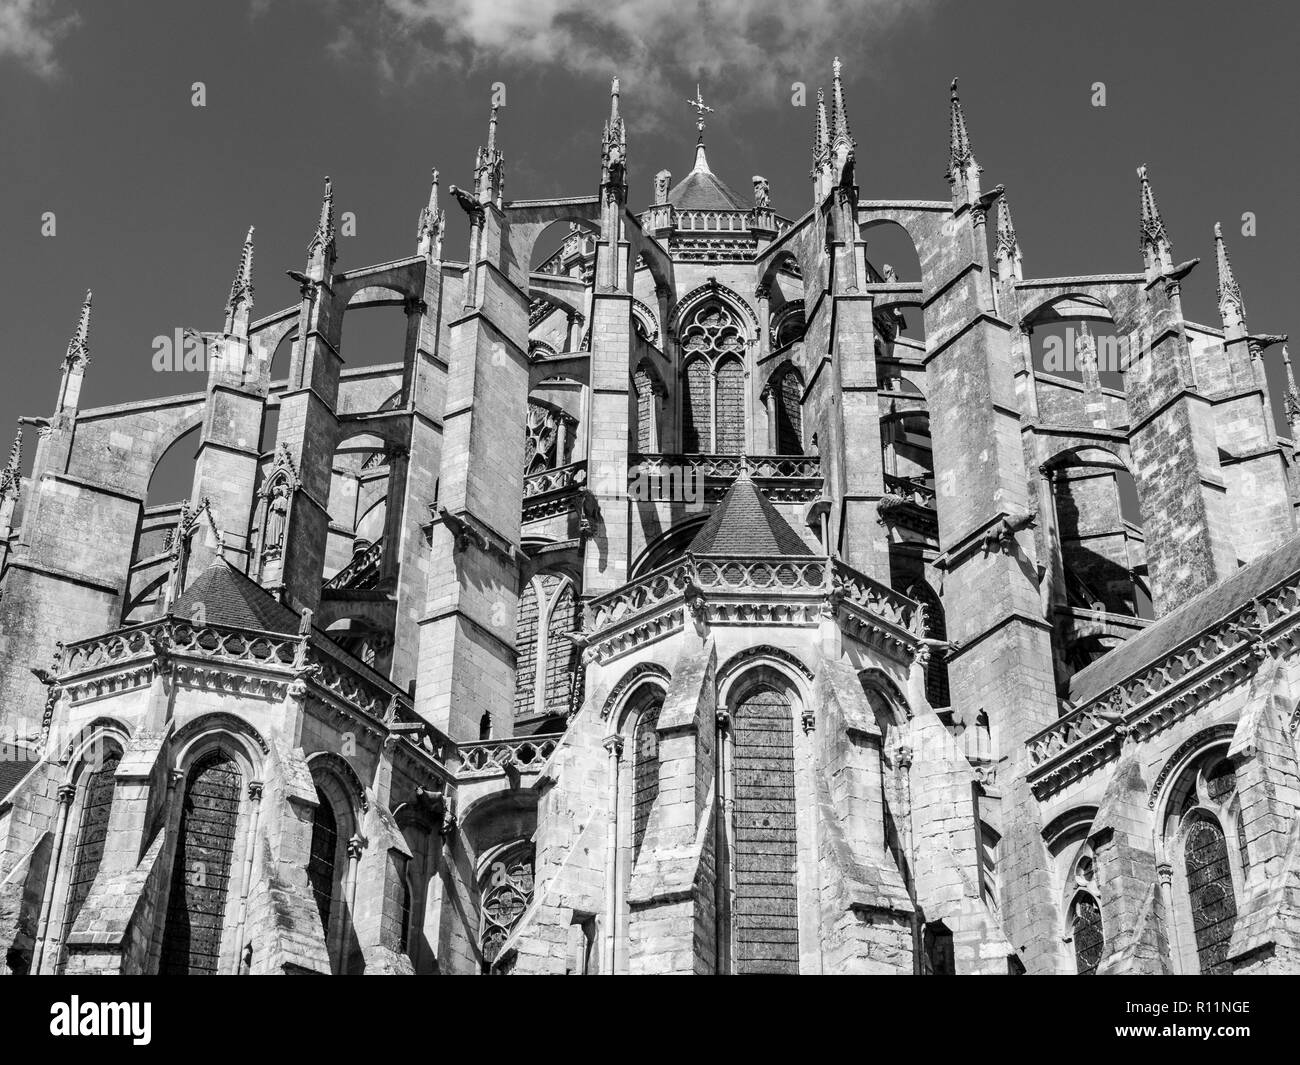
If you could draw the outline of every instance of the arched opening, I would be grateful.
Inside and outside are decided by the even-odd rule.
[[[115,774],[122,758],[121,747],[115,742],[101,741],[93,746],[77,784],[79,807],[78,820],[71,862],[62,932],[58,937],[60,944],[72,930],[101,866],[115,786]]]
[[[882,219],[867,222],[860,227],[860,234],[866,245],[869,281],[873,283],[920,283],[923,276],[919,256],[911,236],[903,226],[891,220]]]
[[[489,969],[498,957],[504,944],[531,902],[534,883],[534,847],[529,840],[505,847],[491,857],[480,879],[480,910],[481,916],[479,945],[484,964]]]
[[[647,689],[643,707],[637,715],[633,738],[633,762],[632,843],[633,861],[639,858],[651,812],[658,795],[660,774],[658,723],[662,705],[662,697],[655,689]]]
[[[1069,920],[1077,975],[1095,975],[1104,953],[1104,935],[1100,909],[1096,900],[1089,891],[1079,890],[1070,905]]]
[[[1072,382],[1082,389],[1124,390],[1124,373],[1129,357],[1126,339],[1119,336],[1108,308],[1099,301],[1089,296],[1075,294],[1061,297],[1035,310],[1027,320],[1031,361],[1035,373],[1060,381]],[[1039,405],[1049,412],[1049,420],[1068,423],[1082,418],[1085,424],[1093,424],[1095,414],[1087,412],[1079,389],[1062,389],[1040,377],[1036,383]]]
[[[1173,869],[1174,939],[1182,971],[1225,976],[1234,970],[1227,956],[1237,915],[1237,900],[1241,896],[1249,866],[1246,841],[1242,835],[1236,773],[1223,745],[1214,746],[1199,754],[1182,771],[1165,804],[1164,832],[1165,848]]]
[[[272,354],[268,369],[268,379],[272,384],[287,382],[292,366],[294,348],[297,344],[298,334],[297,328],[293,327],[281,338]]]
[[[770,430],[768,445],[776,455],[803,455],[803,431],[802,404],[804,389],[803,377],[791,363],[784,363],[771,376],[760,397],[767,407]]]
[[[732,709],[732,790],[734,847],[729,863],[734,893],[731,952],[733,972],[741,973],[795,974],[799,973],[799,920],[797,886],[796,800],[792,710],[788,692],[762,678],[743,689]]]
[[[367,368],[402,364],[405,359],[408,325],[403,299],[398,293],[393,293],[393,303],[353,304],[346,309],[341,327],[340,348],[344,372]]]
[[[1060,562],[1060,584],[1054,588],[1054,621],[1065,667],[1075,673],[1127,638],[1140,626],[1122,619],[1150,620],[1154,615],[1147,579],[1145,538],[1138,512],[1136,483],[1123,461],[1104,448],[1084,447],[1062,454],[1046,466],[1054,506],[1055,536]]]
[[[941,642],[947,642],[946,616],[941,601],[930,585],[924,581],[918,581],[908,587],[906,594],[924,606],[924,634],[927,638]],[[948,669],[946,663],[946,651],[938,647],[930,650],[925,675],[926,697],[932,708],[945,708],[951,705]]]
[[[338,851],[338,836],[337,823],[331,803],[317,788],[317,805],[313,812],[308,867],[308,877],[319,914],[323,933],[328,936],[334,901],[334,885]]]
[[[634,579],[656,570],[683,555],[707,519],[707,515],[702,515],[675,526],[650,543],[634,563],[631,569],[631,577]]]
[[[528,413],[525,431],[525,476],[531,476],[570,464],[573,456],[578,419],[558,405],[531,397],[528,402]]]
[[[198,449],[201,441],[200,427],[196,426],[182,434],[168,447],[155,465],[148,484],[146,499],[146,516],[151,509],[176,503],[189,497],[192,491]]]
[[[574,705],[575,694],[580,691],[581,677],[580,650],[569,636],[580,627],[579,605],[574,585],[568,577],[554,572],[542,572],[531,578],[521,591],[516,623],[516,684],[514,705],[517,731],[525,733],[561,729]]]
[[[682,448],[685,453],[742,454],[746,441],[745,362],[747,339],[739,314],[720,298],[705,301],[685,315],[679,327],[683,355]]]
[[[334,452],[329,503],[330,522],[324,570],[324,579],[334,587],[359,588],[364,575],[360,571],[368,566],[376,580],[387,545],[383,543],[386,523],[392,456],[392,451],[381,437],[371,434],[357,434],[341,442]],[[346,577],[333,581],[345,568],[349,570]]]
[[[237,822],[241,799],[242,773],[232,756],[220,748],[202,757],[190,771],[185,785],[164,928],[159,975],[216,975],[221,959]]]

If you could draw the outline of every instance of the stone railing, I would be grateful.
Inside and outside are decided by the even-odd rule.
[[[512,768],[525,772],[540,770],[555,749],[561,736],[557,734],[470,742],[457,744],[456,749],[463,772],[474,773],[502,771]]]
[[[929,486],[922,478],[896,476],[885,473],[884,478],[884,484],[887,491],[907,501],[929,509],[934,509],[936,495],[934,487]]]
[[[354,555],[352,561],[323,584],[324,590],[361,589],[372,587],[378,579],[380,566],[383,555],[383,538],[381,537]]]
[[[615,590],[592,599],[588,605],[588,617],[585,631],[594,634],[609,628],[627,618],[639,615],[681,596],[693,577],[693,571],[688,559],[679,559],[630,582]]]
[[[702,477],[705,501],[712,503],[720,499],[746,465],[756,483],[771,500],[780,503],[804,503],[814,501],[822,491],[822,470],[819,456],[691,454],[631,454],[628,471],[630,488],[637,498],[671,499],[674,487],[697,483],[696,479]]]
[[[916,605],[911,599],[867,577],[841,561],[832,560],[832,580],[827,581],[827,558],[814,556],[729,557],[713,555],[681,558],[589,603],[583,634],[589,641],[614,628],[646,616],[685,597],[692,588],[706,597],[739,593],[759,597],[772,593],[777,597],[834,597],[854,611],[888,623],[893,629],[911,631]]]
[[[822,474],[820,456],[752,455],[647,453],[629,455],[629,471],[642,470],[649,476],[672,467],[701,472],[704,476],[733,480],[747,463],[751,476],[757,480],[783,478],[820,478]]]
[[[265,666],[291,666],[301,639],[293,636],[238,629],[171,618],[164,618],[137,626],[65,646],[57,668],[61,677],[80,674],[160,653],[177,652],[224,659],[236,663]]]
[[[576,487],[585,481],[586,462],[579,461],[525,477],[523,493],[525,499]]]
[[[1293,634],[1300,621],[1300,575],[1250,602],[1204,632],[1188,638],[1171,651],[1071,711],[1027,740],[1032,778],[1113,733],[1135,729],[1148,732],[1179,715],[1181,703],[1192,705],[1231,680],[1240,667],[1253,668],[1288,631]]]
[[[784,593],[824,591],[826,586],[825,576],[826,558],[804,556],[772,557],[761,559],[749,557],[723,558],[711,556],[705,558],[697,558],[694,563],[694,583],[705,592],[741,589],[753,591],[772,590]]]
[[[842,601],[885,621],[900,629],[911,630],[915,620],[916,602],[910,598],[860,573],[842,561],[834,560],[834,577],[836,588],[842,595]]]

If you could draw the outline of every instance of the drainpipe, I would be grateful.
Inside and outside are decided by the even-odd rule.
[[[717,930],[715,974],[728,974],[730,970],[731,935],[730,930],[732,888],[731,884],[732,866],[731,856],[732,810],[730,772],[730,716],[725,706],[716,708],[717,785],[718,807],[715,828],[715,921]]]
[[[47,937],[54,892],[59,870],[70,808],[76,793],[76,785],[64,784],[58,790],[59,808],[54,843],[47,875],[38,925],[37,939],[34,947],[31,973],[36,976],[40,973]]]
[[[607,831],[605,871],[605,919],[602,972],[612,976],[615,971],[616,945],[616,923],[619,915],[618,880],[617,874],[618,860],[619,798],[620,766],[624,740],[621,735],[614,734],[604,739],[604,746],[608,753],[609,778],[611,787]]]
[[[1161,861],[1157,866],[1157,872],[1161,897],[1165,913],[1167,935],[1172,948],[1170,952],[1175,973],[1182,971],[1182,956],[1178,934],[1178,925],[1173,907],[1172,888],[1172,865],[1166,861]]]
[[[340,925],[341,936],[339,961],[341,974],[347,975],[348,970],[348,953],[350,933],[355,926],[354,918],[356,895],[359,876],[359,862],[365,846],[365,839],[359,834],[355,834],[348,840],[348,866],[345,885],[346,905]]]
[[[235,942],[238,953],[236,961],[236,974],[246,974],[251,971],[251,951],[248,958],[248,969],[244,967],[245,954],[243,940],[247,917],[248,902],[260,815],[263,786],[262,781],[252,781],[249,785],[248,795],[252,807],[250,813],[248,834],[241,878],[241,890],[238,911],[238,918]]]

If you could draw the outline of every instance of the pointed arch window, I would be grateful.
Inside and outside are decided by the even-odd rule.
[[[121,760],[121,752],[115,748],[105,753],[98,766],[85,775],[80,823],[74,853],[64,929],[70,931],[90,891],[101,864],[115,784],[114,777]]]
[[[656,697],[638,716],[633,736],[633,808],[632,831],[633,859],[639,857],[650,817],[659,789],[659,750],[658,723],[663,701]]]
[[[514,705],[516,718],[554,718],[562,720],[572,710],[575,693],[581,690],[582,670],[579,649],[568,636],[580,627],[580,609],[574,584],[568,577],[555,573],[541,573],[527,582],[521,594],[516,625],[516,684]]]
[[[538,585],[534,579],[525,585],[519,601],[516,626],[516,675],[515,712],[517,716],[529,715],[534,711],[538,637]]]
[[[683,410],[683,450],[689,453],[741,454],[745,449],[746,430],[745,395],[745,364],[746,340],[737,315],[723,302],[715,299],[705,303],[690,315],[681,329],[681,348],[685,358]]]
[[[529,400],[525,435],[524,476],[530,476],[566,465],[571,461],[575,433],[576,419],[563,410],[535,400]]]
[[[696,356],[687,363],[685,373],[686,383],[683,416],[683,449],[688,453],[712,452],[713,401],[712,368],[710,363],[704,356]]]
[[[1095,975],[1104,951],[1104,939],[1101,912],[1096,900],[1089,892],[1079,891],[1072,904],[1070,920],[1077,975]]]
[[[325,936],[329,935],[338,851],[338,834],[336,817],[329,799],[317,788],[317,805],[313,813],[308,869],[308,877]]]
[[[1182,773],[1167,802],[1165,826],[1166,849],[1174,868],[1175,928],[1184,971],[1197,971],[1205,975],[1232,974],[1228,953],[1237,914],[1238,898],[1249,869],[1249,857],[1241,819],[1235,769],[1221,744],[1198,756]]]
[[[200,975],[217,973],[220,957],[243,775],[232,757],[223,750],[215,750],[201,759],[190,772],[184,793],[163,938],[160,975]]]
[[[499,955],[504,944],[531,902],[534,883],[534,851],[531,843],[521,843],[504,851],[490,862],[480,885],[481,910],[480,949],[485,964],[490,967]]]
[[[776,392],[777,434],[777,449],[779,454],[802,455],[802,409],[803,383],[799,372],[790,367],[781,377]]]
[[[1187,829],[1184,846],[1184,858],[1197,955],[1203,975],[1226,975],[1233,971],[1226,958],[1236,913],[1236,905],[1225,835],[1217,819],[1207,814],[1197,814]]]
[[[643,363],[633,375],[633,381],[637,404],[636,433],[636,448],[639,453],[646,454],[658,452],[659,446],[658,422],[660,397],[664,391],[662,383]]]
[[[926,581],[919,581],[911,586],[906,593],[925,607],[925,636],[942,642],[947,640],[945,612],[938,596]],[[925,677],[927,699],[933,708],[949,707],[951,699],[948,670],[945,659],[946,651],[936,647],[929,655]]]
[[[745,692],[735,708],[732,770],[734,851],[730,858],[734,895],[732,959],[735,973],[797,974],[799,970],[795,784],[794,775],[793,718],[788,694],[761,682]]]

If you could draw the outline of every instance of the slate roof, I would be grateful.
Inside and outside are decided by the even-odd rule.
[[[171,607],[169,612],[179,618],[193,618],[197,605],[202,604],[204,621],[214,624],[285,634],[298,634],[301,619],[293,610],[281,603],[262,587],[219,557],[184,592]]]
[[[36,757],[29,758],[7,757],[0,760],[0,804],[9,794],[36,765]],[[9,746],[7,750],[9,754],[18,753],[13,746]]]
[[[706,162],[697,161],[696,167],[668,192],[668,202],[679,210],[701,210],[748,211],[752,205],[741,200],[738,195],[709,169]]]
[[[1294,537],[1271,553],[1242,568],[1221,583],[1200,593],[1078,673],[1070,680],[1069,697],[1076,706],[1089,700],[1168,654],[1184,642],[1212,628],[1259,595],[1266,593],[1300,571],[1300,537]]]
[[[742,473],[720,501],[692,541],[688,550],[695,555],[728,555],[753,556],[798,555],[811,556],[813,552],[775,507],[759,490],[748,473]]]

